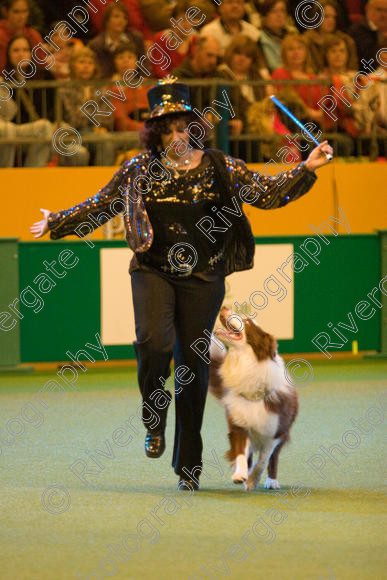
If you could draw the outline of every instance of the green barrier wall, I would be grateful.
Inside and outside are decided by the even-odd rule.
[[[100,284],[99,249],[103,247],[126,247],[123,241],[95,242],[95,247],[91,248],[81,241],[58,241],[54,242],[22,242],[19,247],[20,281],[19,293],[28,286],[38,291],[37,283],[33,281],[38,274],[46,271],[42,262],[56,260],[63,249],[71,249],[80,261],[46,294],[39,293],[44,300],[44,307],[37,313],[21,304],[21,312],[24,317],[20,322],[21,340],[21,361],[28,362],[67,360],[66,349],[74,353],[88,342],[96,344],[94,337],[100,330]],[[358,333],[344,332],[351,338],[341,351],[350,350],[352,337],[359,342],[359,350],[380,350],[380,309],[370,320],[360,320],[355,314],[355,305],[362,300],[367,300],[367,294],[381,279],[380,262],[380,244],[378,235],[351,235],[345,236],[327,236],[330,245],[321,244],[320,265],[312,263],[300,273],[294,273],[295,313],[295,339],[280,341],[280,352],[313,352],[318,350],[310,341],[317,333],[328,330],[327,323],[331,322],[335,325],[341,321],[348,324],[348,312],[352,312],[358,328]],[[293,243],[295,253],[307,237],[297,236],[293,237],[268,237],[256,238],[256,244]],[[108,359],[134,358],[133,346],[107,346]],[[273,274],[279,265],[273,263]],[[250,288],[250,293],[261,288]],[[94,358],[99,358],[97,352],[93,352]],[[32,293],[28,299],[33,303]],[[60,265],[58,271],[64,271]]]

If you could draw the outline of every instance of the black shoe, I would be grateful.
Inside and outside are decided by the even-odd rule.
[[[145,452],[148,458],[159,458],[163,453],[165,449],[165,439],[163,430],[155,431],[147,430],[145,441]]]
[[[194,491],[199,490],[199,484],[198,482],[191,479],[188,479],[180,477],[178,484],[178,490],[183,491]]]

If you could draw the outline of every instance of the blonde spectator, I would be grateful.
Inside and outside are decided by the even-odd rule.
[[[308,52],[307,42],[303,35],[297,34],[290,34],[285,37],[282,43],[281,51],[281,55],[283,66],[275,70],[272,75],[272,80],[305,80],[310,81],[318,79],[313,72]],[[307,83],[305,84],[287,84],[285,88],[280,84],[276,87],[286,101],[295,108],[297,114],[302,118],[321,123],[323,119],[323,112],[318,103],[324,93],[322,86],[318,84]]]
[[[79,151],[78,157],[68,155],[67,164],[86,165],[90,154],[92,158],[92,165],[113,165],[115,158],[115,147],[107,131],[113,128],[114,120],[111,111],[101,99],[104,91],[101,86],[97,87],[93,81],[99,78],[100,73],[96,56],[90,48],[83,47],[73,53],[70,62],[70,80],[85,81],[82,85],[74,86],[69,80],[69,85],[58,90],[60,100],[63,106],[63,120],[78,131],[84,137],[91,137],[98,134],[101,142],[88,144]],[[98,103],[98,109],[105,112],[109,112],[108,116],[99,117],[100,126],[95,126],[87,116],[82,112],[81,107],[89,100],[93,100]],[[91,81],[88,85],[87,81]]]

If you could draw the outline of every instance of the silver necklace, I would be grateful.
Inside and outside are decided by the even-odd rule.
[[[188,170],[190,165],[191,165],[194,157],[194,153],[193,150],[191,150],[188,157],[182,162],[184,163],[173,162],[166,158],[167,157],[162,157],[162,163],[168,167],[169,168],[173,169],[175,173],[175,175],[178,175],[178,170]]]

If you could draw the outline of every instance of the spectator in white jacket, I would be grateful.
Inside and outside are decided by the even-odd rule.
[[[242,34],[249,37],[254,41],[257,41],[259,37],[259,30],[252,24],[243,20],[246,10],[246,5],[245,0],[223,0],[217,10],[219,17],[215,19],[201,29],[201,36],[210,37],[214,37],[218,40],[221,50],[222,57],[227,47],[235,36]]]

